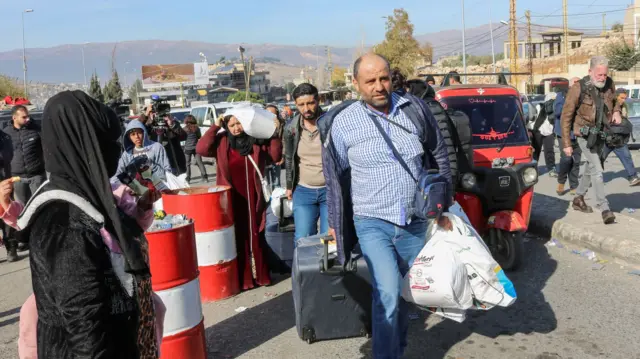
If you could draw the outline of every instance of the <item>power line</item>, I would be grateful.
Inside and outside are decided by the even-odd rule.
[[[596,12],[584,13],[569,14],[567,15],[573,17],[578,16],[587,16],[600,15],[604,13],[609,13],[622,12],[632,8],[626,8],[622,9],[612,10]],[[551,17],[562,17],[565,15],[546,15],[548,16],[544,16],[544,18]],[[534,17],[541,17],[539,16],[531,16]]]

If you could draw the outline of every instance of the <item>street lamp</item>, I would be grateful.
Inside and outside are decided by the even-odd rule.
[[[82,52],[82,62],[83,66],[84,82],[85,91],[89,90],[88,89],[87,78],[86,71],[85,58],[85,54],[84,49],[85,45],[89,44],[89,42],[84,42],[86,43],[83,43],[81,48]]]
[[[319,59],[318,44],[313,44],[314,48],[315,46],[316,54],[316,82],[317,80],[316,86],[319,86],[320,84],[320,76]]]
[[[26,9],[21,13],[22,19],[22,32],[23,54],[23,67],[24,83],[24,87],[25,97],[29,98],[28,97],[27,75],[26,51],[25,40],[25,35],[24,14],[27,13],[31,13],[35,10],[31,9]]]

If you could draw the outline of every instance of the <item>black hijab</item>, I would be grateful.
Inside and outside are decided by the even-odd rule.
[[[141,229],[136,225],[135,220],[124,215],[116,206],[109,180],[116,173],[120,152],[119,139],[121,135],[121,127],[119,117],[110,109],[81,91],[64,91],[49,99],[44,109],[41,134],[46,172],[50,172],[50,185],[54,188],[71,192],[87,200],[104,216],[104,226],[118,242],[126,260],[126,271],[133,274],[149,275],[149,267],[144,259],[139,240],[135,237],[143,235]]]
[[[236,137],[232,135],[228,128],[228,124],[229,120],[234,116],[231,115],[227,115],[222,122],[222,126],[225,130],[227,134],[229,143],[231,148],[237,150],[242,156],[246,156],[252,153],[253,146],[256,142],[256,139],[248,135],[244,132]]]

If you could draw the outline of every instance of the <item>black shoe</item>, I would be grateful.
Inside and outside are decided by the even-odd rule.
[[[19,258],[17,252],[15,248],[12,249],[7,251],[7,262],[15,262],[19,260]]]
[[[19,243],[17,249],[18,252],[24,252],[29,250],[29,244],[25,243]]]
[[[606,210],[602,212],[602,216],[604,224],[613,224],[615,221],[615,216],[612,211],[608,210]]]

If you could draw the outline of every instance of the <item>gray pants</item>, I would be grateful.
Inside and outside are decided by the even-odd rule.
[[[46,181],[47,177],[43,174],[44,175],[37,175],[29,177],[21,177],[21,181],[14,183],[14,196],[15,200],[21,202],[25,207],[29,200],[39,187]]]
[[[588,149],[586,139],[577,136],[577,142],[582,152],[579,176],[579,184],[575,194],[581,196],[585,196],[590,186],[593,185],[597,207],[602,211],[609,210],[609,204],[605,194],[602,163],[601,163],[599,155],[596,150]]]

